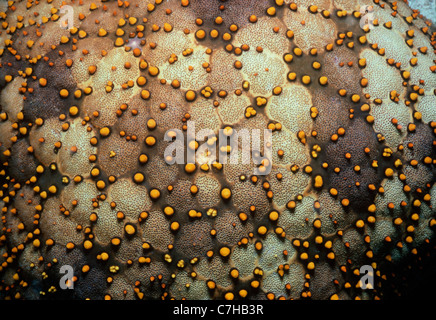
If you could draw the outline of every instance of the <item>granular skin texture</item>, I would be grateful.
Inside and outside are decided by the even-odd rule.
[[[44,0],[0,2],[0,299],[270,299],[380,299],[425,294],[413,284],[434,280],[436,213],[435,165],[436,161],[436,33],[433,25],[404,1],[364,0],[260,0],[185,0],[75,1]],[[171,142],[164,139],[168,130],[181,130],[185,138],[189,121],[195,121],[196,129],[211,129],[217,136],[219,130],[272,129],[272,169],[268,175],[253,175],[256,164],[168,164],[163,154]],[[374,288],[363,290],[359,283],[361,266],[368,265],[374,269]],[[62,265],[72,267],[74,290],[61,290]],[[73,8],[73,28],[61,28],[63,4]],[[361,7],[373,6],[373,23],[361,27]]]

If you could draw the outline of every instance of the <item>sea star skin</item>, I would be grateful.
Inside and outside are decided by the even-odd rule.
[[[381,299],[408,291],[406,278],[435,257],[436,203],[435,171],[436,157],[436,32],[433,26],[403,1],[363,0],[231,0],[61,1],[42,0],[38,2],[14,1],[0,2],[0,299],[9,299],[249,299]],[[164,138],[179,129],[185,136],[190,121],[198,129],[223,130],[231,135],[243,129],[272,130],[272,167],[268,175],[252,174],[257,164],[168,164],[163,153],[172,142]],[[375,269],[375,288],[361,289],[359,268],[366,265]],[[69,5],[73,13],[72,28],[62,27],[61,7]],[[63,266],[71,267],[74,277],[67,283],[75,289],[62,289]]]

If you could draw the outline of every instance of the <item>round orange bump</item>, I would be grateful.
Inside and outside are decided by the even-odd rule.
[[[148,162],[148,156],[145,154],[141,154],[139,157],[139,162],[142,164],[144,164]]]
[[[185,165],[185,172],[190,173],[194,172],[196,168],[196,165],[192,163],[189,163]]]
[[[356,94],[353,94],[351,98],[354,103],[356,103],[360,102],[360,96]]]
[[[392,177],[394,172],[393,169],[389,168],[388,167],[385,171],[385,176],[388,177]]]
[[[84,243],[84,245],[83,245],[86,250],[90,250],[93,246],[92,242],[88,240],[87,239]]]
[[[300,48],[294,48],[293,52],[294,52],[295,55],[300,56],[304,53],[303,52]]]
[[[270,16],[274,16],[276,14],[276,10],[275,7],[269,7],[267,10],[267,14]]]
[[[346,207],[347,206],[351,203],[350,202],[348,199],[343,199],[341,202],[342,205]]]
[[[121,244],[121,240],[118,238],[112,238],[111,240],[111,244],[115,246],[117,246]]]
[[[57,190],[56,186],[53,185],[49,187],[48,190],[51,194],[55,194],[57,191]]]
[[[138,86],[143,86],[147,83],[147,79],[143,76],[139,76],[141,77],[138,77],[136,82]]]
[[[227,247],[222,247],[219,252],[222,257],[225,257],[229,256],[230,252],[231,252],[229,248]]]
[[[259,287],[260,286],[260,282],[258,280],[254,280],[250,282],[251,287],[255,289]]]
[[[318,7],[316,5],[312,5],[307,9],[312,13],[317,13]]]
[[[67,89],[61,89],[60,92],[60,96],[63,98],[67,98],[69,95],[69,93]]]
[[[328,81],[328,78],[324,76],[323,76],[319,78],[319,83],[324,86],[327,85]]]
[[[148,70],[150,75],[153,76],[157,76],[159,74],[159,70],[158,68],[154,66],[150,66]]]
[[[311,80],[310,76],[306,75],[305,74],[302,78],[302,80],[303,84],[307,85],[311,83]]]
[[[151,147],[152,146],[156,144],[156,138],[152,136],[147,136],[145,140],[146,145]]]
[[[216,283],[213,281],[212,280],[208,280],[206,284],[207,284],[207,287],[211,290],[212,290],[216,288]]]
[[[171,223],[170,228],[172,231],[176,231],[180,228],[180,224],[177,222],[175,221]]]
[[[98,180],[100,181],[97,181],[96,185],[99,190],[101,190],[105,188],[106,186],[105,182],[102,180]]]
[[[93,168],[91,171],[91,175],[92,177],[96,177],[100,174],[100,170],[97,168]]]
[[[108,127],[104,127],[100,129],[100,135],[104,137],[107,137],[110,133],[110,129]]]
[[[122,38],[118,37],[115,41],[115,45],[116,47],[120,47],[124,45],[124,40]]]
[[[282,91],[282,88],[280,87],[275,87],[273,90],[273,94],[276,95],[280,95]]]
[[[230,189],[228,188],[223,188],[221,191],[221,197],[224,199],[229,199],[231,197],[232,193]]]
[[[198,187],[196,185],[192,185],[190,188],[191,193],[193,194],[197,194],[198,192]]]
[[[88,67],[88,71],[90,75],[92,75],[96,72],[97,68],[96,66],[92,65]]]
[[[195,36],[197,39],[201,40],[205,38],[206,36],[206,32],[202,29],[200,29],[196,31]]]
[[[314,219],[313,225],[316,229],[320,229],[322,224],[320,219],[316,219],[315,221]]]
[[[86,273],[90,271],[90,269],[89,265],[84,265],[81,270],[82,270],[83,273]]]
[[[210,31],[210,36],[215,39],[216,38],[219,36],[219,31],[215,29],[214,29]]]
[[[150,197],[154,200],[155,200],[159,198],[161,193],[160,192],[158,189],[152,189],[150,192]]]
[[[33,246],[36,248],[40,247],[40,243],[41,244],[39,239],[35,239],[34,241],[33,239]]]
[[[75,247],[74,243],[70,242],[69,241],[66,245],[66,248],[70,250],[74,249]]]
[[[293,81],[295,80],[297,76],[296,73],[292,72],[288,73],[288,80]]]
[[[293,61],[293,55],[288,53],[289,54],[285,54],[284,59],[285,62],[289,63]]]
[[[142,183],[145,179],[144,175],[141,173],[136,173],[133,178],[133,180],[137,183]]]
[[[321,68],[321,64],[318,62],[316,61],[312,63],[312,67],[316,70],[319,70]]]
[[[260,235],[265,235],[267,232],[268,231],[266,227],[264,226],[260,226],[257,231]]]
[[[232,268],[234,269],[231,269],[230,274],[231,277],[235,279],[239,277],[239,272],[236,268]]]
[[[270,211],[269,218],[272,221],[277,221],[279,217],[279,213],[276,211],[272,211],[271,213]]]
[[[47,84],[47,80],[44,78],[40,78],[39,81],[40,86],[45,87]]]
[[[196,95],[195,91],[191,90],[188,90],[185,95],[186,100],[189,101],[194,101],[196,97]]]
[[[355,225],[356,225],[357,228],[363,228],[365,224],[363,220],[358,220]]]
[[[234,298],[234,294],[232,292],[228,292],[224,295],[224,299],[227,300],[233,300]]]
[[[323,185],[323,180],[322,176],[318,175],[315,177],[314,186],[316,188],[321,188]]]
[[[154,119],[150,119],[147,121],[147,125],[148,129],[150,129],[151,130],[156,128],[156,124],[157,125],[155,120]]]
[[[72,106],[71,108],[70,106],[69,113],[72,116],[76,116],[79,112],[79,110],[77,106]]]
[[[172,216],[174,213],[174,209],[171,207],[168,206],[164,208],[164,214],[167,216]]]

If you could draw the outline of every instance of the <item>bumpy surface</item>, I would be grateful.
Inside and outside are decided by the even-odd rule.
[[[435,208],[436,61],[434,28],[404,1],[334,0],[221,0],[39,1],[0,1],[0,89],[0,201],[1,215],[0,246],[0,299],[74,298],[81,299],[330,299],[376,299],[404,292],[411,269],[416,276],[435,252]],[[195,121],[197,129],[272,129],[273,169],[267,176],[252,176],[254,164],[168,165],[164,158],[166,130],[186,130],[188,120]],[[375,289],[359,289],[359,267],[370,264],[375,270]],[[74,269],[74,290],[61,290],[59,283],[61,266],[68,265]],[[360,27],[362,5],[374,6],[374,28]],[[69,30],[60,27],[62,5],[73,6],[73,27]]]

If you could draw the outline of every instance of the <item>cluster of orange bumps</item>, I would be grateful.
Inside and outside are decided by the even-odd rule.
[[[418,273],[425,260],[435,256],[436,204],[435,170],[436,158],[436,32],[434,26],[404,1],[366,0],[140,0],[119,1],[91,0],[0,1],[0,299],[9,299],[219,299],[375,299],[404,294],[408,269]],[[169,165],[163,155],[176,129],[186,133],[188,121],[194,121],[197,129],[224,130],[230,136],[241,129],[272,129],[272,171],[267,175],[253,175],[255,164],[189,163],[185,165]],[[374,268],[375,287],[362,290],[359,270],[364,264]],[[75,275],[67,283],[74,290],[62,290],[60,267],[70,265]],[[373,19],[361,27],[364,6],[373,6]],[[67,21],[60,8],[67,6],[73,20]],[[186,147],[196,149],[203,141],[198,141]]]

